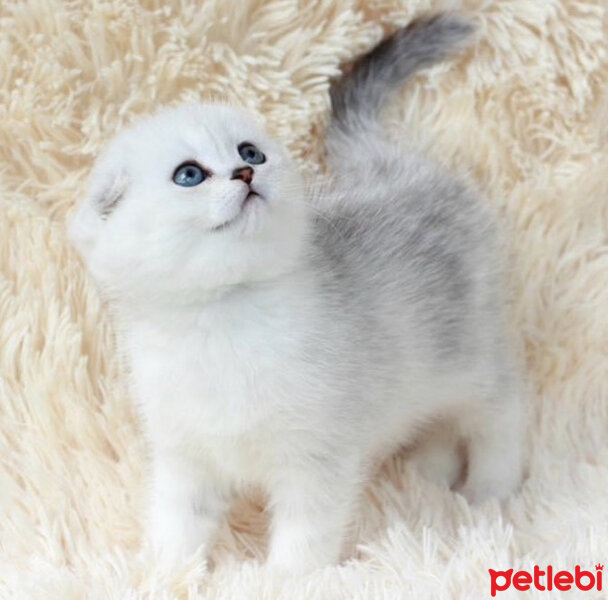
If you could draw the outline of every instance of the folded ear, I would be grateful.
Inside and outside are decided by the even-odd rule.
[[[123,198],[128,188],[128,178],[121,163],[109,157],[104,157],[95,168],[91,177],[87,198],[76,207],[69,217],[68,230],[68,236],[71,242],[85,258],[94,246],[106,220],[110,217]]]
[[[128,182],[126,174],[122,166],[118,165],[113,161],[105,161],[94,170],[91,178],[89,186],[88,202],[90,202],[94,211],[98,214],[101,219],[107,219],[122,199],[128,187]]]

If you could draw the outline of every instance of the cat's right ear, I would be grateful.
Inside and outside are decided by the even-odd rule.
[[[98,163],[91,176],[87,197],[80,203],[70,215],[68,223],[68,236],[71,242],[85,258],[94,246],[106,220],[108,220],[123,199],[128,188],[128,177],[120,162],[107,157]]]
[[[104,169],[103,165],[93,173],[89,187],[88,201],[94,210],[103,221],[108,218],[122,200],[127,190],[128,182],[127,176],[123,168],[120,167],[110,166]]]

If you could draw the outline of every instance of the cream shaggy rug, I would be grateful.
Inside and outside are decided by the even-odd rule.
[[[0,13],[0,597],[4,599],[159,598],[269,599],[350,598],[487,598],[490,593],[489,570],[551,565],[559,570],[608,562],[608,0],[204,0],[1,0]],[[493,503],[472,510],[461,497],[424,480],[408,463],[405,453],[389,461],[370,487],[357,519],[357,545],[348,561],[299,580],[280,580],[260,564],[265,548],[265,518],[260,502],[245,500],[235,507],[213,554],[214,571],[195,559],[173,572],[163,572],[139,546],[146,471],[142,442],[113,346],[113,329],[98,295],[64,236],[65,217],[84,188],[91,163],[103,143],[134,116],[154,110],[158,105],[220,95],[261,113],[302,164],[313,169],[328,104],[328,78],[338,73],[338,65],[370,47],[388,30],[422,13],[447,7],[472,11],[480,25],[480,41],[469,54],[424,73],[409,85],[388,116],[393,131],[419,139],[436,158],[470,179],[501,209],[512,252],[511,282],[515,298],[513,331],[522,336],[532,392],[530,474],[521,493],[503,508]],[[555,592],[515,592],[511,590],[496,597],[557,597]],[[603,593],[572,591],[567,597],[597,598]]]

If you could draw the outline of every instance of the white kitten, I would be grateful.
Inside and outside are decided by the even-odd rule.
[[[337,560],[352,510],[375,462],[413,438],[419,427],[439,418],[451,419],[450,431],[467,440],[468,470],[463,490],[470,498],[506,497],[521,481],[523,423],[518,378],[505,340],[494,224],[481,202],[460,184],[417,155],[387,142],[375,120],[386,95],[419,69],[442,58],[470,34],[470,26],[452,17],[439,17],[402,30],[368,54],[332,89],[332,117],[327,142],[333,177],[315,191],[306,187],[284,151],[241,110],[217,105],[190,106],[164,112],[119,135],[94,169],[90,197],[76,211],[70,234],[97,282],[115,306],[133,374],[133,385],[152,450],[153,484],[149,533],[158,548],[173,560],[211,544],[218,522],[235,490],[252,484],[267,490],[273,515],[269,561],[288,571],[305,571]],[[444,440],[430,451],[432,465],[453,462],[455,448]]]

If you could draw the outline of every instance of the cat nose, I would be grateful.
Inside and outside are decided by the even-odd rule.
[[[250,167],[243,167],[235,169],[233,172],[231,179],[236,180],[234,179],[239,179],[249,185],[253,181],[254,170]]]

